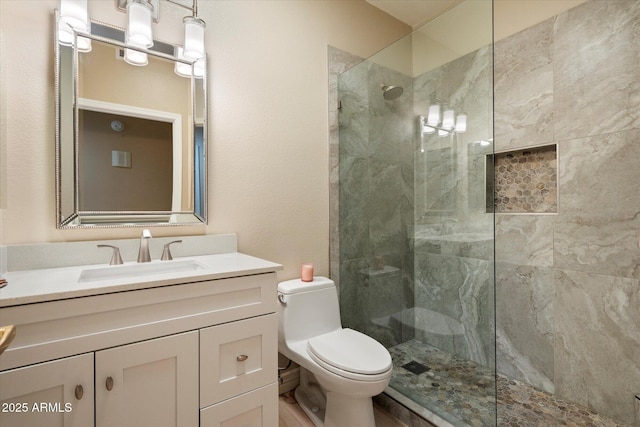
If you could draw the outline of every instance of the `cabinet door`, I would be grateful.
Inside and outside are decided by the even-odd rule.
[[[0,373],[0,426],[19,427],[45,426],[50,427],[86,427],[94,425],[94,407],[93,378],[94,362],[93,353],[91,353],[6,371]]]
[[[198,427],[198,331],[185,333],[96,352],[95,372],[96,392],[96,427]]]

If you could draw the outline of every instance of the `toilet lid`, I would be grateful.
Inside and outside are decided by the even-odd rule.
[[[308,350],[329,367],[334,367],[344,371],[360,374],[369,375],[379,374],[388,371],[392,365],[391,357],[385,347],[371,337],[351,329],[345,328],[315,337],[308,341]]]

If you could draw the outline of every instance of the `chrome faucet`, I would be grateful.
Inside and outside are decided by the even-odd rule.
[[[149,241],[152,237],[151,233],[148,229],[144,229],[142,233],[137,261],[139,263],[150,262],[151,260],[149,249]]]

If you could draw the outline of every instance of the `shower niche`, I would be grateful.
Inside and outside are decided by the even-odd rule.
[[[504,214],[516,213],[521,214],[552,214],[558,212],[557,159],[557,144],[534,147],[497,153],[492,156],[487,156],[486,180],[487,184],[487,195],[493,195],[491,206],[487,205],[487,211],[493,211]]]

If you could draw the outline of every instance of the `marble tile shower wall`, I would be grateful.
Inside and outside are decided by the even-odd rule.
[[[413,177],[414,125],[412,107],[412,78],[369,61],[364,61],[342,74],[338,80],[341,108],[339,115],[339,206],[340,298],[344,325],[367,333],[388,346],[402,343],[404,330],[401,321],[394,321],[403,309],[413,305],[412,269],[413,265],[407,232],[413,222]],[[403,86],[404,94],[391,102],[383,98],[382,84]]]
[[[416,196],[414,250],[415,273],[416,338],[441,349],[487,366],[495,366],[493,267],[493,216],[486,213],[485,184],[485,160],[492,148],[479,146],[473,142],[492,137],[492,48],[485,47],[417,77],[414,82],[414,107],[416,114],[426,115],[429,105],[438,102],[468,115],[468,132],[451,137],[441,138],[436,135],[422,136],[421,147],[415,153],[415,178]]]
[[[634,421],[634,394],[640,393],[640,251],[638,244],[640,225],[640,167],[640,41],[640,2],[633,0],[592,0],[495,44],[495,142],[497,151],[558,143],[558,185],[559,199],[557,215],[497,215],[496,230],[497,361],[499,371],[630,425],[640,425],[640,420]]]

